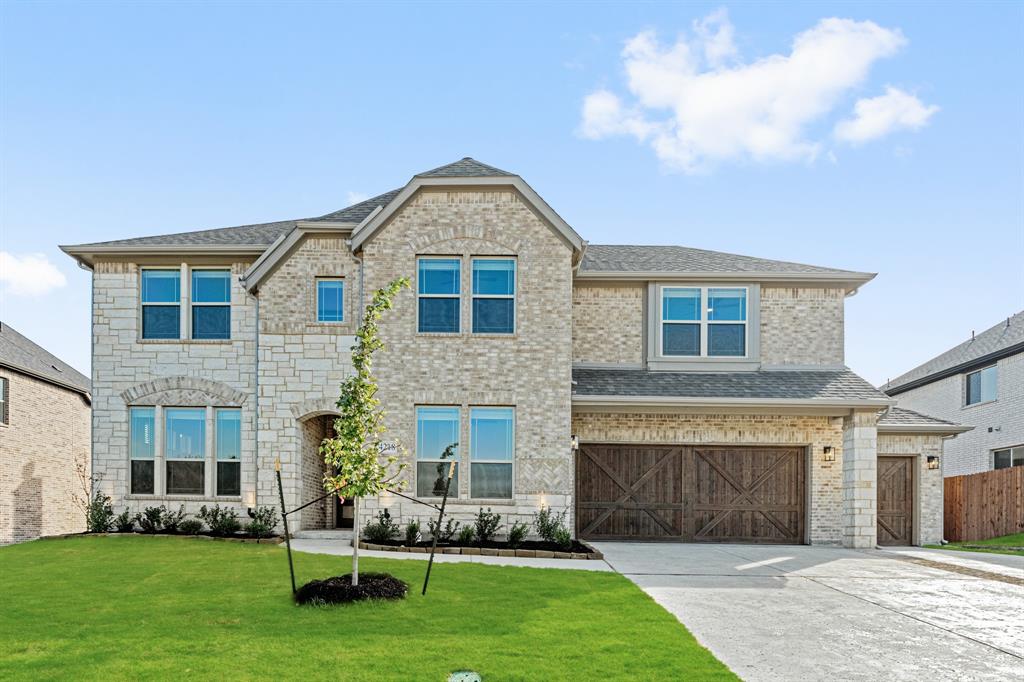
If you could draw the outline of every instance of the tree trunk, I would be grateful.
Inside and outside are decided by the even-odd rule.
[[[353,502],[353,511],[354,521],[353,525],[352,556],[352,577],[351,584],[354,586],[358,585],[358,568],[359,550],[360,530],[359,507],[359,497],[354,497]]]

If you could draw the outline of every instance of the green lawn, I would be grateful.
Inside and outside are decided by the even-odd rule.
[[[249,679],[444,680],[449,672],[462,669],[477,670],[485,680],[558,680],[562,679],[699,680],[737,679],[672,617],[626,579],[616,574],[459,564],[435,564],[427,598],[419,595],[426,562],[363,558],[362,570],[391,572],[414,586],[405,601],[328,607],[298,607],[291,602],[285,551],[282,546],[242,544],[182,538],[132,537],[85,537],[66,540],[42,540],[0,549],[0,679]],[[296,553],[298,582],[349,572],[349,558]]]
[[[984,540],[979,540],[960,543],[952,543],[945,545],[928,545],[932,548],[958,550],[963,551],[996,553],[1020,556],[1024,556],[1024,551],[1009,548],[1024,548],[1024,532]]]

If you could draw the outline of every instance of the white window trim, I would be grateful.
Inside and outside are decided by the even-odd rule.
[[[164,434],[164,443],[166,447],[167,419],[166,410],[183,410],[204,411],[204,433],[203,454],[202,458],[170,457],[165,446],[163,459],[164,465],[164,491],[166,495],[181,496],[193,496],[212,497],[210,475],[211,443],[212,431],[210,422],[213,407],[179,406],[166,406],[163,411],[163,419],[162,430]],[[204,488],[203,493],[183,493],[166,491],[166,466],[171,462],[202,462],[204,466],[203,474]]]
[[[346,284],[346,278],[341,276],[317,276],[314,280],[314,316],[316,324],[337,325],[345,324],[347,320],[346,315],[346,303],[347,299]],[[342,283],[341,320],[321,320],[319,317],[320,308],[319,303],[320,291],[319,282],[336,282]]]
[[[724,360],[743,361],[751,359],[751,287],[744,285],[665,284],[658,287],[657,307],[658,311],[657,343],[657,353],[659,358],[670,360]],[[664,353],[663,345],[664,337],[664,324],[697,324],[700,330],[700,355],[668,355]],[[700,293],[699,313],[700,320],[682,321],[664,320],[664,293],[666,289],[697,289]],[[732,289],[744,291],[745,301],[744,320],[717,320],[713,321],[708,319],[708,308],[709,300],[708,293],[710,289]],[[712,356],[708,354],[708,328],[717,324],[744,324],[744,355],[718,355]]]
[[[414,461],[417,466],[414,470],[415,478],[413,485],[413,491],[418,499],[440,499],[439,496],[430,495],[422,496],[418,495],[418,463],[447,464],[456,461],[456,475],[461,479],[464,475],[461,458],[463,450],[461,442],[456,447],[454,460],[433,459],[421,458],[419,454],[419,409],[424,408],[438,408],[453,409],[457,411],[456,423],[460,441],[461,441],[463,409],[461,405],[441,404],[416,404],[414,408],[415,442]],[[458,485],[454,490],[449,490],[448,500],[457,500],[459,496]]]
[[[159,441],[157,437],[159,411],[156,406],[144,405],[130,405],[128,409],[128,433],[129,437],[128,444],[128,495],[151,497],[159,491],[157,470],[159,466],[157,448]],[[152,456],[148,458],[134,458],[132,451],[132,446],[134,431],[134,422],[132,415],[137,410],[152,410],[152,431],[153,449]],[[148,461],[153,463],[153,493],[132,493],[132,463],[136,461]]]
[[[479,336],[516,336],[518,329],[518,305],[517,298],[519,281],[518,272],[518,260],[516,256],[470,256],[470,312],[471,318],[470,333]],[[473,290],[473,263],[479,260],[510,260],[513,264],[513,293],[509,295],[475,294]],[[473,332],[475,317],[473,302],[478,299],[511,299],[513,303],[513,326],[511,332]]]
[[[515,499],[516,489],[516,468],[517,420],[515,407],[510,405],[475,405],[469,407],[469,434],[470,442],[468,482],[469,496],[470,500],[497,500],[506,501]],[[512,456],[511,460],[478,459],[474,457],[474,445],[472,427],[473,410],[512,410]],[[511,474],[511,489],[509,498],[473,497],[472,492],[472,467],[474,463],[489,464],[502,464],[510,466]]]
[[[143,311],[146,306],[178,306],[179,312],[179,331],[178,340],[182,339],[186,332],[186,317],[190,318],[190,313],[186,314],[185,310],[187,297],[185,289],[188,285],[185,279],[191,277],[185,265],[180,266],[140,266],[138,280],[138,290],[140,306],[139,315],[139,339],[146,341],[172,341],[176,339],[169,339],[145,338],[144,333],[144,318]],[[179,275],[179,298],[177,302],[145,302],[143,295],[144,278],[143,271],[159,271],[177,271]]]
[[[998,452],[1009,451],[1010,453],[1010,467],[1003,467],[1006,468],[1013,468],[1014,450],[1024,450],[1024,443],[1020,444],[1002,447],[992,448],[990,452],[990,468],[994,471],[996,469],[995,464],[995,457]]]
[[[996,402],[998,399],[999,378],[998,363],[996,363],[963,374],[963,383],[962,387],[963,395],[963,409],[971,408]],[[996,381],[995,396],[989,399],[972,403],[968,403],[969,393],[969,385],[970,377],[975,375],[990,369],[996,370]]]
[[[213,470],[209,473],[212,478],[212,483],[214,496],[219,497],[238,497],[241,493],[241,464],[242,460],[241,451],[241,430],[243,422],[240,407],[217,407],[213,409],[213,420],[212,420],[214,432],[213,437]],[[219,459],[218,445],[219,441],[217,432],[218,424],[217,415],[223,412],[237,412],[239,416],[239,457],[236,459]],[[239,495],[220,495],[217,489],[218,475],[218,467],[221,462],[230,463],[237,463],[239,471]]]
[[[0,377],[0,425],[8,427],[10,418],[9,411],[9,389],[10,383],[8,378],[4,377]],[[5,412],[7,416],[5,417]]]
[[[464,270],[463,265],[463,255],[418,255],[416,259],[416,294],[417,298],[416,309],[416,333],[428,335],[456,335],[462,333],[462,298],[463,284],[462,279]],[[457,294],[428,294],[420,293],[420,272],[419,263],[424,260],[455,260],[458,264],[459,270],[457,279],[459,290]],[[420,308],[419,303],[420,298],[456,299],[457,303],[458,322],[456,331],[444,332],[421,331],[419,313]]]
[[[232,313],[231,315],[232,307],[231,303],[232,295],[231,268],[223,266],[203,266],[201,267],[189,268],[188,275],[189,282],[188,311],[188,339],[202,341],[229,341],[232,337],[231,331]],[[192,317],[192,309],[196,307],[227,307],[229,313],[228,336],[226,339],[193,339]],[[193,300],[192,283],[194,273],[198,271],[216,271],[221,272],[226,271],[228,279],[228,300],[225,302],[197,302]]]

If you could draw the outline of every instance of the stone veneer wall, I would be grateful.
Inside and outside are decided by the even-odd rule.
[[[83,513],[72,503],[72,496],[85,497],[85,492],[76,473],[76,466],[85,466],[85,475],[89,476],[90,430],[90,407],[83,395],[0,366],[0,376],[9,382],[9,424],[0,424],[0,545],[27,540],[42,536],[78,532],[85,529]]]
[[[578,363],[623,364],[641,365],[644,360],[643,336],[644,328],[644,284],[602,285],[577,283],[573,289],[572,326],[572,361]]]
[[[877,413],[873,411],[855,411],[843,419],[842,497],[843,501],[843,545],[852,548],[872,548],[876,546],[877,532]]]
[[[877,451],[879,456],[890,455],[910,455],[918,457],[915,468],[915,544],[938,544],[944,538],[943,525],[944,501],[943,474],[942,470],[928,470],[927,465],[927,457],[931,455],[943,457],[943,437],[937,435],[895,434],[879,433],[877,439]]]
[[[342,380],[351,374],[351,348],[361,312],[359,266],[341,234],[305,237],[297,247],[261,284],[258,291],[260,327],[259,346],[259,441],[260,463],[259,498],[277,506],[278,495],[273,470],[274,459],[280,457],[282,464],[282,482],[287,506],[294,508],[323,493],[320,482],[312,483],[315,455],[311,452],[312,442],[300,419],[334,412]],[[317,323],[315,306],[315,280],[320,276],[343,277],[345,282],[344,298],[345,320],[341,323]],[[329,521],[329,516],[315,505],[289,521],[302,529],[324,527]]]
[[[95,473],[100,477],[99,488],[112,497],[116,512],[125,506],[135,510],[148,506],[163,504],[175,507],[184,503],[187,512],[194,514],[201,505],[215,502],[236,508],[244,520],[246,495],[255,489],[255,401],[249,398],[255,393],[255,300],[244,291],[237,279],[249,265],[243,262],[221,263],[232,270],[231,299],[231,339],[222,341],[141,340],[139,264],[118,261],[96,262],[93,277],[93,403],[92,442]],[[181,377],[187,383],[223,384],[240,394],[242,415],[241,498],[208,498],[201,496],[129,496],[128,410],[122,393],[157,379],[170,379],[176,384]],[[193,405],[202,392],[177,393]],[[261,497],[259,503],[277,505],[275,497]],[[154,404],[155,398],[149,402],[140,396],[138,405]],[[212,267],[212,263],[204,260],[203,267]],[[170,399],[171,394],[165,394],[159,400]]]
[[[843,537],[842,520],[842,445],[843,439],[842,418],[815,416],[716,414],[665,414],[576,412],[573,416],[573,431],[582,442],[607,443],[778,445],[808,446],[811,454],[806,472],[810,494],[808,527],[809,541],[813,544],[839,544]],[[833,447],[837,454],[834,462],[823,461],[825,445]]]
[[[406,458],[410,465],[404,476],[414,491],[415,411],[416,405],[456,405],[462,408],[459,499],[448,502],[453,516],[465,521],[483,505],[501,513],[506,526],[518,519],[529,521],[541,502],[569,510],[573,485],[570,427],[572,289],[571,250],[513,189],[419,191],[363,249],[366,295],[398,276],[408,276],[413,282],[413,291],[403,291],[381,325],[381,335],[387,347],[375,364],[390,434],[408,450]],[[513,496],[511,501],[469,500],[469,406],[514,406],[516,421]],[[471,335],[471,273],[469,257],[479,255],[517,256],[517,330],[513,336]],[[461,326],[460,334],[418,334],[416,326],[416,255],[463,256]],[[385,503],[401,523],[415,517],[423,521],[434,514],[428,508],[391,496],[361,504],[360,525]]]
[[[775,287],[762,285],[761,289],[760,324],[761,362],[766,365],[844,365],[844,304],[845,294],[843,289]]]

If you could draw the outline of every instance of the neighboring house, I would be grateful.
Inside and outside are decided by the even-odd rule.
[[[933,542],[941,539],[941,473],[926,464],[957,426],[907,412],[881,414],[893,402],[844,366],[844,300],[875,275],[678,247],[589,245],[519,176],[466,159],[414,176],[405,186],[333,213],[314,218],[61,247],[93,274],[94,461],[117,505],[185,504],[189,511],[214,501],[238,508],[278,504],[273,462],[280,457],[287,505],[294,507],[320,496],[324,465],[316,447],[332,427],[339,384],[351,369],[349,351],[363,308],[374,290],[401,275],[412,280],[380,327],[388,349],[374,362],[390,435],[407,449],[409,492],[433,501],[440,454],[447,444],[459,442],[456,486],[448,509],[462,521],[486,506],[502,514],[504,524],[530,520],[542,504],[564,511],[580,537],[706,541],[755,541],[873,546],[884,521],[882,542]],[[352,526],[351,507],[324,503],[305,508],[294,521],[302,530]],[[385,505],[400,522],[428,517],[430,510],[392,494],[360,506],[368,518]]]
[[[1022,311],[932,359],[886,384],[882,390],[898,401],[901,406],[974,427],[971,432],[947,444],[943,470],[945,476],[970,474],[1014,466],[1024,466],[1024,311]]]
[[[85,499],[89,473],[90,433],[90,383],[86,377],[4,323],[0,321],[0,545],[44,536],[85,531],[84,514],[71,502],[74,497]]]

